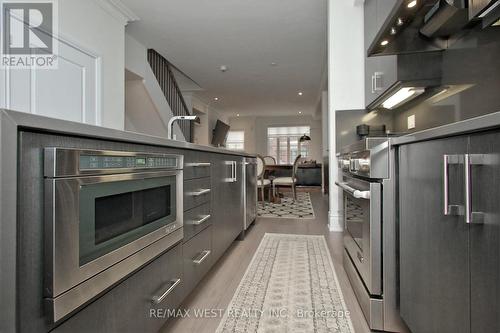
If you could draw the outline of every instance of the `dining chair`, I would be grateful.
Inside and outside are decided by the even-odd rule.
[[[272,156],[264,156],[263,158],[267,166],[268,165],[276,165],[277,163],[276,158]]]
[[[291,177],[279,177],[274,179],[272,184],[273,188],[273,193],[276,193],[276,186],[290,186],[292,189],[293,197],[293,201],[297,200],[296,190],[297,174],[298,166],[302,155],[298,155],[295,160],[293,164]]]
[[[271,185],[271,181],[269,179],[265,179],[264,176],[266,164],[265,160],[262,156],[258,155],[257,156],[257,185],[260,190],[261,190],[262,202],[263,207],[265,204],[265,187],[267,187]]]

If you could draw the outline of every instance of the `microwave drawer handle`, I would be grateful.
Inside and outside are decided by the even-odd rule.
[[[335,184],[344,190],[349,193],[355,198],[361,199],[365,199],[369,200],[371,197],[370,191],[362,191],[355,189],[344,183],[335,182]]]
[[[211,192],[211,189],[202,189],[200,190],[195,192],[191,192],[190,195],[195,197],[203,195],[208,193]]]
[[[193,260],[193,263],[197,265],[201,264],[210,254],[212,252],[209,250],[205,250],[200,253],[200,254],[197,258]]]
[[[188,167],[210,167],[211,165],[211,163],[209,162],[201,162],[197,163],[186,163],[185,166]]]
[[[203,223],[212,217],[211,216],[210,214],[204,216],[198,220],[194,221],[191,222],[192,225],[199,225]]]
[[[161,295],[157,296],[153,296],[152,301],[155,304],[159,304],[178,286],[181,281],[180,277],[169,282],[169,286]]]

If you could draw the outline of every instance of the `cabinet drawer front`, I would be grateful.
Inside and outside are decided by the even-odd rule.
[[[180,305],[183,296],[182,263],[182,245],[178,244],[167,252],[128,278],[56,328],[55,332],[108,332],[112,331],[119,332],[157,332],[164,324],[167,319],[164,309],[174,309]],[[161,303],[152,301],[161,297]]]
[[[190,151],[184,151],[184,179],[186,180],[210,177],[211,171],[210,155],[202,152]]]
[[[212,224],[211,206],[209,202],[192,209],[184,213],[184,242],[188,241],[192,237],[204,229]]]
[[[186,180],[210,177],[211,173],[211,165],[209,160],[197,160],[199,161],[187,162],[185,163],[183,171],[184,171],[184,179]]]
[[[184,211],[191,209],[205,203],[209,202],[211,197],[211,187],[210,178],[203,178],[199,179],[195,179],[184,181]]]
[[[187,242],[183,244],[183,274],[185,278],[184,285],[184,295],[187,296],[208,271],[212,265],[213,261],[212,246],[212,227],[210,226],[192,238]]]

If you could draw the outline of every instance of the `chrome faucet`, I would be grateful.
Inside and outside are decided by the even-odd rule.
[[[198,116],[173,116],[175,117],[171,117],[168,123],[167,128],[168,135],[168,139],[173,139],[173,126],[176,121],[180,120],[184,120],[195,121],[199,123],[200,119]]]

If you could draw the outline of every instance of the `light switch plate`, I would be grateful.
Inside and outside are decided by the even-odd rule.
[[[413,129],[417,126],[416,125],[415,115],[410,115],[407,120],[407,125],[408,129]]]

